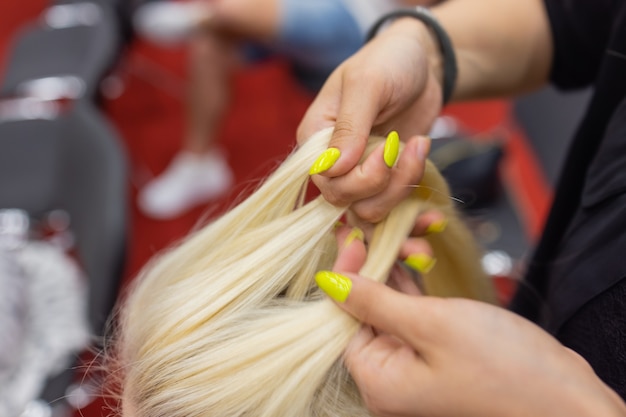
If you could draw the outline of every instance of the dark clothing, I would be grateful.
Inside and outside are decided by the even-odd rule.
[[[564,344],[582,354],[591,364],[600,377],[626,399],[626,0],[544,0],[552,28],[555,47],[551,79],[558,87],[566,89],[592,85],[594,93],[586,114],[572,143],[555,192],[554,201],[543,235],[529,264],[526,283],[521,286],[511,305],[511,309],[538,323],[552,333]]]

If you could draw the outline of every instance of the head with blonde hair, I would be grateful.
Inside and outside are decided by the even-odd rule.
[[[213,417],[240,416],[277,417],[370,416],[341,360],[342,353],[360,324],[343,312],[318,290],[313,280],[316,270],[331,269],[337,252],[333,228],[348,208],[332,206],[321,197],[305,202],[304,194],[309,179],[308,170],[318,155],[327,148],[332,131],[326,130],[316,134],[290,155],[252,195],[217,220],[192,234],[180,245],[157,257],[138,278],[121,310],[116,355],[122,366],[122,398],[135,417]],[[386,280],[418,213],[433,208],[443,211],[450,223],[445,232],[427,237],[438,258],[437,266],[422,279],[426,293],[442,296],[461,296],[493,301],[493,291],[479,264],[480,253],[455,211],[445,183],[432,164],[428,164],[419,191],[403,201],[376,227],[368,245],[368,258],[360,274],[378,281]],[[368,150],[381,145],[382,138],[371,137]]]

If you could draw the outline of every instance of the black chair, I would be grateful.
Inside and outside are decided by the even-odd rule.
[[[78,257],[87,273],[92,289],[90,293],[90,320],[95,334],[100,334],[116,297],[123,257],[127,216],[127,177],[126,156],[115,133],[95,108],[87,102],[77,102],[65,113],[45,119],[29,110],[26,118],[11,117],[3,119],[0,111],[0,208],[20,208],[37,218],[52,210],[63,210],[69,213],[72,231],[75,235]]]
[[[24,209],[32,216],[39,216],[57,206],[64,206],[71,215],[78,241],[79,255],[95,285],[109,285],[114,267],[120,257],[112,248],[119,247],[120,225],[125,223],[125,158],[117,136],[95,106],[101,80],[112,67],[120,54],[123,46],[119,0],[55,0],[42,13],[39,20],[23,28],[16,36],[10,48],[5,74],[0,86],[0,138],[0,207],[15,207]],[[98,290],[102,296],[92,295],[90,318],[94,332],[101,335],[104,321],[114,300],[114,287]],[[91,234],[91,228],[101,229],[101,234]],[[64,106],[72,109],[66,113]]]
[[[126,157],[119,138],[96,107],[100,97],[100,85],[104,77],[112,70],[122,51],[126,41],[123,30],[124,22],[120,6],[127,0],[54,0],[38,20],[20,29],[10,46],[4,76],[0,81],[0,208],[20,208],[36,221],[55,209],[66,212],[70,221],[70,229],[75,241],[74,251],[89,281],[88,320],[95,336],[102,336],[118,294],[125,254],[127,213],[127,170]],[[42,398],[57,405],[75,378],[75,370],[69,369],[49,381]]]
[[[44,11],[38,21],[23,28],[16,36],[9,53],[5,75],[0,86],[0,95],[4,97],[18,97],[31,96],[46,99],[56,99],[61,98],[78,99],[83,97],[92,98],[97,96],[99,84],[105,74],[111,69],[119,54],[123,42],[120,26],[120,20],[114,3],[103,0],[84,0],[86,1],[59,2],[53,4]]]
[[[115,133],[89,101],[74,102],[68,110],[56,102],[40,101],[30,98],[1,103],[0,108],[0,208],[17,208],[25,210],[32,218],[37,219],[54,210],[63,210],[69,215],[71,231],[74,237],[76,255],[86,274],[89,287],[88,318],[94,335],[101,335],[119,291],[126,244],[127,204],[127,167],[125,154]],[[53,401],[63,397],[67,388],[74,378],[74,371],[68,370],[48,386],[44,399]]]

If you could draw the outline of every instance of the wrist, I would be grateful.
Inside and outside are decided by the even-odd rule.
[[[430,74],[435,78],[441,87],[444,105],[451,100],[454,91],[457,78],[457,65],[455,52],[451,40],[446,31],[436,18],[428,9],[419,6],[414,8],[396,10],[381,17],[373,26],[368,33],[367,40],[375,36],[382,26],[392,21],[394,22],[387,31],[401,31],[417,40],[422,48],[430,70]]]
[[[436,80],[442,91],[442,95],[444,95],[445,84],[444,77],[444,58],[436,36],[432,29],[427,26],[423,22],[408,18],[404,18],[405,22],[401,24],[412,24],[415,26],[416,34],[420,43],[423,47],[425,52],[430,74]]]

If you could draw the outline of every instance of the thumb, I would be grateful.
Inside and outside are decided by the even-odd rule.
[[[442,300],[430,297],[416,296],[407,295],[394,290],[385,285],[352,273],[342,274],[331,271],[321,271],[316,274],[315,278],[317,285],[343,309],[360,321],[386,333],[391,334],[403,340],[417,350],[424,346],[424,342],[431,339],[437,331],[437,307]]]
[[[344,76],[340,84],[342,84],[334,128],[329,145],[329,149],[337,149],[339,153],[339,158],[330,168],[319,173],[324,176],[335,177],[345,174],[357,165],[365,150],[372,127],[380,111],[379,106],[379,95],[374,88],[363,88],[362,83],[357,83],[349,78]]]

